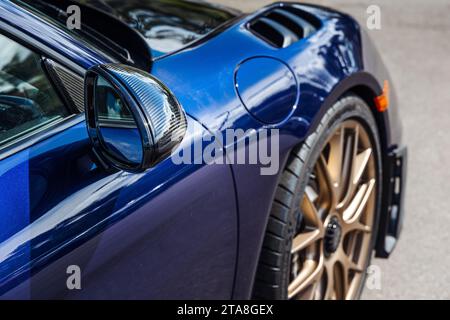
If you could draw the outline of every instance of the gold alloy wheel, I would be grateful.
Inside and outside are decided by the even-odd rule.
[[[370,246],[376,206],[377,178],[375,158],[371,141],[365,128],[355,120],[347,120],[338,127],[329,139],[317,160],[300,205],[303,218],[300,229],[294,237],[291,250],[291,262],[290,283],[288,287],[288,299],[352,299],[357,297],[371,251]]]

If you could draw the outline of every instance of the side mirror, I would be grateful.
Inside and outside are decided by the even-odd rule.
[[[181,142],[186,132],[187,124],[184,112],[174,95],[158,80],[146,72],[129,66],[117,64],[109,64],[95,66],[87,71],[85,78],[85,108],[88,131],[95,151],[104,162],[118,169],[135,172],[150,168],[166,158]]]

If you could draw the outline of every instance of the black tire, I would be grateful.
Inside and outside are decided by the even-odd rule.
[[[269,218],[255,278],[253,294],[253,299],[286,299],[288,290],[292,241],[298,224],[301,223],[302,217],[299,204],[314,166],[331,133],[344,121],[350,119],[356,119],[365,127],[369,134],[373,145],[376,150],[375,154],[377,169],[378,181],[382,181],[382,172],[379,136],[376,121],[369,107],[362,99],[355,95],[350,94],[343,97],[330,108],[324,116],[314,132],[310,135],[304,143],[293,150],[280,178],[276,191]],[[371,240],[371,247],[373,250],[380,209],[382,183],[378,183],[374,227]],[[361,295],[364,279],[360,287],[358,297]],[[370,257],[367,262],[366,269],[370,261]]]

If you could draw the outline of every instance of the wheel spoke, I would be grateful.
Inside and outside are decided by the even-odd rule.
[[[370,233],[372,230],[372,228],[358,221],[355,221],[355,222],[348,224],[344,225],[343,228],[344,234],[355,231],[359,231],[365,233]]]
[[[345,144],[344,156],[342,165],[340,182],[338,187],[339,193],[338,199],[342,202],[337,206],[340,207],[346,202],[346,199],[350,197],[351,193],[352,186],[351,182],[352,168],[356,154],[358,139],[358,126],[351,133],[347,132],[350,130],[346,130],[344,138]]]
[[[340,194],[339,198],[340,202],[337,207],[342,208],[346,206],[352,197],[354,192],[357,185],[352,182],[360,179],[355,179],[355,174],[364,174],[364,167],[361,172],[355,169],[355,166],[359,168],[363,165],[360,161],[365,160],[360,158],[358,153],[359,143],[359,132],[360,128],[357,124],[347,129],[346,138],[345,136],[346,142],[344,168],[342,172],[342,181],[341,185],[339,189]]]
[[[363,272],[363,268],[358,265],[353,261],[351,257],[345,254],[345,252],[342,252],[340,260],[343,266],[343,269],[348,271],[351,270],[355,271],[356,272]]]
[[[356,155],[354,161],[352,179],[352,185],[354,186],[358,185],[370,159],[372,154],[372,150],[373,149],[369,148],[364,151]]]
[[[304,291],[306,292],[305,293],[299,296],[299,300],[304,300],[302,299],[311,300],[315,300],[320,299],[320,293],[318,293],[318,288],[321,283],[321,281],[322,277],[318,280],[313,282],[309,289]],[[322,275],[323,277],[323,273],[322,271]]]
[[[349,286],[348,290],[346,294],[346,298],[347,300],[354,299],[357,293],[358,288],[358,284],[360,280],[361,276],[361,274],[357,273],[359,274],[355,274],[354,277],[349,285]],[[360,279],[357,281],[356,281],[356,277]]]
[[[344,254],[340,261],[342,265],[342,277],[343,289],[343,293],[342,297],[345,299],[350,299],[354,298],[356,287],[356,283],[353,278],[359,276],[365,270],[355,263],[352,258]],[[350,271],[354,272],[352,280],[349,277]]]
[[[330,176],[334,186],[337,187],[341,184],[342,171],[344,158],[345,134],[345,128],[343,127],[330,139],[329,144],[330,149],[329,152],[328,162],[327,164]]]
[[[341,278],[340,279],[341,283],[340,292],[340,299],[346,299],[349,287],[349,271],[347,268],[343,267],[339,269],[341,274],[340,273]]]
[[[320,230],[323,228],[319,213],[311,198],[311,193],[307,192],[306,191],[302,201],[301,208],[304,217],[307,223],[311,226]]]
[[[323,269],[323,259],[320,259],[319,262],[313,259],[308,259],[303,263],[303,267],[301,271],[297,277],[291,282],[288,288],[288,298],[291,299],[299,293],[315,283],[315,282],[319,281],[322,275]]]
[[[335,207],[337,202],[337,184],[334,182],[327,164],[325,159],[323,155],[321,155],[318,161],[317,166],[317,176],[319,183],[320,187],[321,199],[326,199],[327,205],[330,209]]]
[[[333,299],[335,294],[335,283],[334,279],[335,275],[334,268],[334,264],[328,263],[326,263],[324,268],[326,273],[327,281],[326,289],[325,290],[324,299],[329,300]]]
[[[322,238],[323,236],[320,231],[319,229],[313,231],[301,233],[296,236],[293,240],[292,248],[290,253],[294,253],[302,250],[308,247],[318,240]]]
[[[350,223],[355,222],[353,221],[358,221],[361,215],[364,210],[375,185],[375,179],[371,179],[369,182],[360,186],[359,189],[348,207],[344,210],[343,215],[344,220]]]

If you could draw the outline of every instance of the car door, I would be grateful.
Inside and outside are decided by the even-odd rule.
[[[66,104],[43,68],[43,57],[40,51],[21,40],[0,34],[0,299],[81,298],[131,298],[137,299],[160,298],[231,298],[237,250],[237,214],[233,179],[228,165],[177,165],[169,158],[143,173],[131,173],[115,170],[107,170],[100,165],[91,147],[83,115],[74,113]],[[202,128],[188,116],[188,133],[182,144],[189,145],[202,137],[191,128]]]

